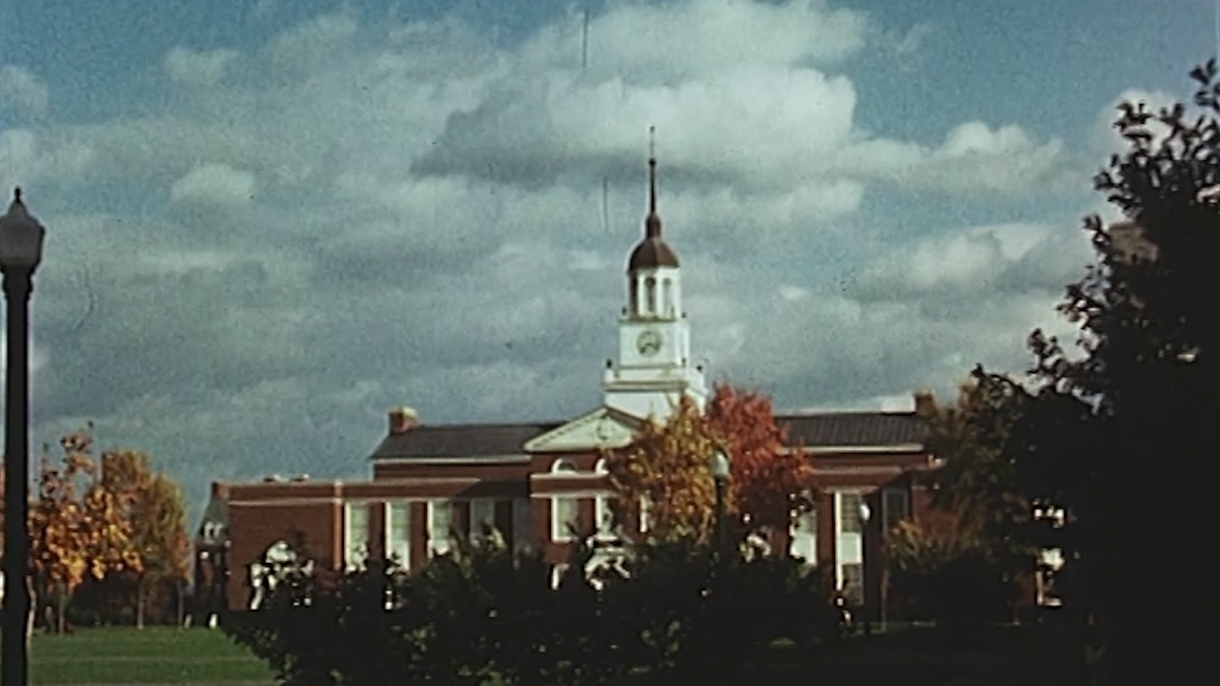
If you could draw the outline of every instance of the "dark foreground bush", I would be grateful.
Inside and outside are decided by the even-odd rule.
[[[233,618],[227,629],[234,639],[270,663],[284,683],[304,685],[410,683],[481,684],[494,678],[505,684],[594,684],[612,682],[632,672],[647,671],[663,676],[663,682],[730,673],[757,659],[775,639],[786,638],[805,644],[835,635],[838,627],[817,575],[788,560],[735,561],[720,567],[699,547],[676,544],[639,549],[628,566],[629,578],[613,576],[593,585],[583,572],[592,548],[582,544],[556,589],[547,566],[538,556],[515,557],[502,548],[488,546],[467,548],[457,556],[436,558],[415,576],[388,575],[375,569],[344,577],[334,590],[322,591],[312,579],[303,577],[279,585],[266,609]]]

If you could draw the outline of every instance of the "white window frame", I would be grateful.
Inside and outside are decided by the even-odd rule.
[[[551,498],[551,528],[552,540],[556,542],[567,542],[576,540],[567,524],[570,522],[575,528],[579,526],[580,501],[579,497],[557,495]],[[574,510],[572,519],[568,521],[560,520],[560,502],[571,502]]]
[[[369,556],[369,543],[370,519],[368,514],[369,508],[369,503],[364,501],[345,502],[344,513],[344,530],[345,566],[348,571],[353,571],[364,568]],[[363,536],[357,537],[354,527],[355,520],[354,513],[361,512],[363,517]]]
[[[385,518],[384,527],[386,562],[391,562],[396,556],[398,568],[408,571],[411,567],[411,546],[412,542],[411,511],[411,501],[390,501],[385,503],[384,514]],[[405,536],[400,540],[395,540],[394,534],[398,515],[403,519],[403,532]]]
[[[428,558],[446,554],[453,550],[452,532],[453,520],[453,501],[449,499],[428,500],[427,517]],[[436,535],[439,528],[438,512],[445,512],[444,520],[444,533],[442,538]]]
[[[611,500],[613,496],[609,494],[602,494],[595,497],[594,502],[595,534],[598,539],[610,539],[615,537],[613,517],[613,511],[611,507]]]
[[[798,512],[793,519],[790,529],[790,542],[789,555],[799,559],[803,559],[807,565],[817,565],[818,529],[818,512],[814,507],[810,509]],[[812,542],[812,550],[808,556],[802,551],[798,553],[796,549],[801,536]],[[803,523],[811,524],[806,530]]]

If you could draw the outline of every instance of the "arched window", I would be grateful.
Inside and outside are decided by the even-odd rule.
[[[630,310],[632,314],[638,314],[640,309],[638,299],[639,295],[638,291],[639,291],[637,280],[633,278],[629,280],[629,296]]]
[[[647,302],[647,311],[652,314],[656,314],[658,310],[657,301],[657,295],[656,280],[652,277],[648,277],[645,282],[645,286]]]
[[[673,299],[673,284],[670,278],[663,279],[663,305],[662,312],[667,316],[673,316],[675,307]]]
[[[564,458],[554,461],[552,468],[552,473],[575,473],[578,471],[576,465],[572,460]]]

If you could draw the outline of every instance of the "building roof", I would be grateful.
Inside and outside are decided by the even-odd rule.
[[[633,250],[628,261],[628,271],[631,272],[643,269],[652,269],[660,267],[666,267],[677,268],[679,265],[677,257],[670,247],[659,237],[659,236],[644,238]]]
[[[490,424],[418,425],[405,432],[389,434],[374,451],[371,459],[489,457],[494,456],[523,455],[525,442],[559,426],[564,422],[545,422],[547,423]]]
[[[900,413],[870,412],[840,412],[781,415],[776,417],[777,423],[787,428],[789,445],[802,445],[807,448],[832,448],[837,447],[856,448],[893,446],[922,445],[927,436],[928,425],[926,420],[912,412]]]
[[[418,425],[405,432],[388,434],[370,457],[374,460],[403,459],[500,457],[526,454],[525,444],[533,439],[564,426],[564,422],[491,424]],[[856,412],[778,415],[775,420],[787,429],[789,444],[812,448],[834,448],[903,447],[923,444],[927,434],[927,422],[913,413]]]

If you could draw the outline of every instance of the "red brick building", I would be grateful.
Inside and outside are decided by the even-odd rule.
[[[252,581],[287,542],[323,569],[355,568],[369,559],[392,559],[409,571],[454,547],[454,534],[478,538],[490,524],[514,550],[539,550],[556,565],[567,559],[571,524],[580,530],[629,539],[640,532],[641,521],[625,522],[613,533],[609,504],[613,496],[600,457],[605,451],[625,448],[648,416],[663,420],[683,395],[702,406],[708,394],[702,368],[691,361],[689,323],[682,308],[681,271],[676,254],[661,238],[661,222],[656,208],[655,159],[650,159],[650,206],[643,239],[634,247],[627,264],[627,301],[619,320],[619,359],[607,361],[603,381],[604,405],[571,421],[530,424],[428,425],[407,407],[390,411],[386,436],[371,456],[372,479],[354,482],[266,479],[258,483],[216,483],[196,541],[197,598],[202,607],[242,609],[254,599]],[[925,447],[926,424],[921,412],[796,414],[779,416],[792,444],[804,446],[813,462],[819,506],[776,537],[772,546],[834,571],[835,580],[859,601],[875,603],[880,589],[880,543],[883,527],[901,518],[925,518],[927,499],[911,477],[938,464]],[[930,396],[916,396],[917,409],[932,402]]]

